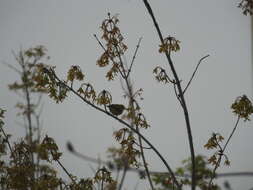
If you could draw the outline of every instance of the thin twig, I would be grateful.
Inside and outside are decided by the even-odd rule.
[[[234,133],[237,127],[240,120],[240,116],[238,116],[236,123],[227,141],[225,145],[224,144],[223,152],[224,152],[226,148]]]
[[[106,53],[106,50],[103,44],[101,43],[96,34],[93,34],[93,35],[99,44]]]
[[[2,127],[0,127],[0,129],[2,132],[5,138],[5,140],[7,143],[8,147],[11,152],[11,153],[14,157],[15,159],[15,156],[12,148],[10,144],[9,139]]]
[[[184,94],[191,83],[194,77],[199,66],[203,60],[210,56],[211,55],[207,55],[203,57],[202,57],[199,61],[191,77],[184,90],[183,89],[183,94]]]
[[[127,78],[126,71],[124,67],[124,64],[122,60],[121,55],[118,49],[117,45],[114,45],[117,52],[120,64],[122,68],[123,73],[122,71],[123,75],[122,76],[121,74],[122,78],[126,79]],[[118,69],[120,73],[120,71],[122,70]]]
[[[137,45],[133,56],[132,59],[129,69],[126,76],[128,78],[129,75],[132,69],[133,64],[135,60],[138,50],[139,49],[142,38],[143,37],[139,38],[138,44]]]
[[[219,166],[221,161],[222,157],[223,156],[227,146],[233,135],[237,127],[240,120],[240,116],[238,116],[237,120],[233,129],[229,137],[224,146],[220,151],[218,161],[217,161],[213,170],[211,176],[208,187],[209,187],[210,190],[211,186],[212,182],[215,177],[215,173]]]
[[[58,159],[56,161],[61,167],[68,176],[72,181],[74,183],[76,183],[72,176],[71,175],[63,165]]]
[[[105,47],[104,46],[100,41],[96,35],[97,34],[93,34],[93,35],[97,41],[104,51],[108,56],[113,63],[113,64],[117,64],[114,60],[112,56],[107,52]],[[118,69],[120,73],[120,74],[122,77],[123,79],[124,77],[124,75],[120,69]]]
[[[150,147],[146,147],[142,146],[143,149],[152,149]],[[139,148],[141,145],[136,142],[133,143],[136,144]]]
[[[21,75],[23,73],[20,71],[15,67],[10,64],[7,63],[3,61],[2,64],[6,65],[8,67],[16,72]]]

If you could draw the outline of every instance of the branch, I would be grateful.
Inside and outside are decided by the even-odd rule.
[[[6,62],[3,62],[1,63],[5,65],[19,74],[22,75],[22,72],[17,69],[17,68]]]
[[[76,151],[71,151],[71,153],[78,157],[88,161],[91,162],[99,164],[101,164],[101,163],[108,166],[109,164],[110,166],[110,162],[107,162],[100,159],[96,159],[89,156],[84,155]]]
[[[0,130],[1,130],[5,138],[5,140],[7,144],[10,151],[14,158],[15,161],[16,159],[16,157],[10,144],[9,139],[2,126],[0,126]]]
[[[111,166],[112,162],[108,161],[104,161],[100,159],[93,158],[89,156],[84,155],[80,153],[75,150],[74,150],[69,151],[76,156],[81,158],[87,161],[92,162],[97,164],[101,164],[101,163],[105,165],[113,170]],[[252,172],[248,171],[249,172],[243,171],[241,172],[233,172],[221,173],[217,173],[215,176],[215,178],[230,177],[242,177],[244,176],[253,177],[253,170]],[[134,172],[141,173],[145,172],[145,169],[138,169],[129,167],[128,170],[129,171]],[[168,174],[168,175],[170,174],[166,172],[156,171],[150,171],[150,174],[154,175],[157,174]],[[175,175],[178,177],[182,177],[189,178],[192,176],[190,175],[184,174],[186,175]],[[118,168],[118,170],[121,170],[121,168]]]
[[[132,61],[131,64],[130,68],[123,78],[125,81],[127,88],[128,91],[129,105],[133,110],[133,113],[135,116],[136,112],[134,109],[134,101],[137,105],[138,104],[134,99],[135,94],[133,93],[133,89],[131,83],[130,85],[129,77],[130,79],[131,68],[134,62],[135,57],[138,49],[139,48],[139,44],[141,40],[142,39],[140,39],[138,44]],[[152,190],[154,190],[154,187],[151,179],[149,170],[144,153],[144,148],[142,144],[142,140],[140,136],[138,134],[139,148],[140,148],[141,156],[145,170],[151,189]],[[131,121],[131,125],[133,128],[134,124],[134,120],[132,117]],[[136,131],[139,132],[139,128],[136,124]],[[119,57],[120,59],[120,54]],[[123,68],[123,63],[122,66]],[[124,68],[123,69],[124,71]]]
[[[196,173],[195,158],[195,154],[194,150],[192,134],[191,130],[189,114],[188,111],[181,85],[176,71],[173,63],[170,56],[170,52],[166,51],[165,54],[171,70],[175,79],[176,84],[178,89],[179,96],[181,101],[180,101],[184,114],[186,125],[188,137],[189,144],[191,156],[192,168],[192,178],[191,189],[194,190],[195,190],[196,186]],[[162,35],[161,31],[153,13],[153,12],[147,0],[143,0],[144,3],[152,19],[159,37],[162,45],[164,45],[164,39]],[[180,189],[181,189],[181,186],[175,181],[176,186]]]
[[[210,56],[211,55],[207,55],[203,57],[199,60],[199,61],[190,79],[187,85],[183,91],[183,95],[184,94],[191,83],[193,78],[194,78],[196,72],[199,66],[204,59]]]
[[[72,181],[75,185],[76,183],[72,176],[62,164],[58,159],[56,161],[61,167],[68,176]]]
[[[175,182],[179,188],[180,190],[181,188],[181,187],[178,182],[172,170],[164,158],[154,145],[145,137],[143,135],[130,125],[121,119],[107,111],[95,105],[89,101],[87,100],[79,94],[72,88],[60,80],[57,76],[53,70],[51,70],[51,71],[55,78],[60,83],[64,86],[70,91],[80,98],[81,99],[87,104],[93,108],[104,113],[105,114],[113,118],[130,129],[141,137],[150,147],[157,155],[163,163],[172,177]]]
[[[175,95],[179,102],[180,102],[181,106],[183,106],[182,102],[181,101],[180,97],[177,91],[176,84],[174,82],[173,85]]]
[[[241,176],[239,177],[246,176],[252,177],[253,176],[253,172],[230,172],[228,173],[222,173],[218,174],[220,173],[216,174],[217,179],[218,178],[223,177],[236,177]]]
[[[150,184],[152,190],[154,190],[154,188],[150,174],[150,173],[147,162],[146,163],[146,159],[144,155],[144,152],[142,144],[142,140],[140,136],[138,136],[140,147],[141,155],[143,162],[143,163],[147,177],[148,177],[148,180]],[[139,129],[138,126],[136,126],[136,129],[139,133]]]
[[[107,52],[105,48],[96,35],[97,34],[93,34],[93,35],[97,41],[104,51],[106,53],[107,53],[108,56],[113,63],[113,64],[117,64],[116,63],[111,55]],[[122,73],[122,72],[119,68],[118,71],[119,71],[121,76],[122,76],[123,79],[124,77],[124,73]],[[122,61],[121,62],[122,64]]]
[[[227,146],[235,131],[237,127],[240,120],[240,116],[238,116],[237,120],[233,129],[229,137],[224,146],[220,151],[219,157],[217,162],[212,172],[208,187],[211,188],[211,186],[212,182],[215,177],[215,173],[219,166],[221,161],[222,157],[223,156]]]
[[[123,185],[124,179],[125,181],[126,174],[128,170],[128,166],[124,166],[123,174],[122,175],[121,180],[119,185],[118,190],[121,190]]]
[[[225,145],[224,144],[223,152],[224,152],[226,148],[234,133],[238,125],[240,118],[240,116],[238,116],[236,123],[227,141]]]
[[[134,53],[130,66],[130,67],[127,73],[126,77],[127,79],[130,73],[135,59],[137,54],[138,50],[139,49],[142,38],[143,37],[139,38],[139,40]]]
[[[136,142],[133,143],[135,144],[139,147],[142,147],[144,149],[152,149],[149,147],[144,147],[144,146],[139,144]]]
[[[101,43],[96,34],[93,34],[93,35],[99,44],[106,53],[106,50],[103,44]]]

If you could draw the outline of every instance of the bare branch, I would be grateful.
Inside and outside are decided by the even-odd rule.
[[[152,149],[149,147],[144,147],[144,146],[139,144],[136,142],[133,143],[135,144],[139,147],[143,146],[141,147],[144,149]]]
[[[106,53],[106,50],[104,46],[98,38],[96,34],[93,34],[93,35],[99,44]]]
[[[63,165],[58,159],[56,161],[61,167],[68,176],[72,181],[74,183],[76,183],[72,176]]]
[[[21,75],[23,73],[20,71],[15,67],[8,63],[4,61],[1,63],[5,65],[16,72]]]
[[[128,170],[128,166],[124,166],[123,174],[122,175],[118,189],[119,190],[121,190],[123,185],[124,179],[125,181],[126,174]]]
[[[190,79],[188,83],[183,91],[183,95],[184,94],[191,83],[194,77],[199,66],[203,60],[210,56],[211,55],[207,55],[203,57],[199,60],[199,61]]]
[[[126,76],[128,77],[130,73],[134,62],[137,54],[138,50],[139,49],[142,38],[143,37],[139,38],[139,40],[134,53],[130,66]]]

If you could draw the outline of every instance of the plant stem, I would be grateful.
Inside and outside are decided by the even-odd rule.
[[[28,72],[26,66],[27,63],[26,62],[24,59],[23,54],[24,53],[20,52],[20,57],[19,62],[22,68],[22,73],[21,77],[23,81],[24,85],[24,92],[26,100],[27,109],[26,111],[26,115],[25,115],[27,119],[28,123],[28,127],[29,133],[27,134],[28,136],[28,143],[32,149],[33,143],[33,137],[32,124],[31,113],[32,115],[31,102],[30,93],[29,89],[29,85],[28,83],[30,82],[28,78]],[[33,165],[35,164],[34,159],[33,151],[31,151],[30,154],[30,158]],[[34,172],[30,175],[32,175],[32,180],[34,183],[35,176],[35,172]]]
[[[154,188],[150,174],[150,172],[148,168],[146,160],[144,154],[144,152],[142,144],[142,140],[140,136],[138,136],[140,146],[142,161],[143,159],[143,163],[145,170],[146,174],[148,178],[149,183],[152,190],[154,190]],[[137,130],[139,131],[138,127],[136,127],[136,131]]]
[[[130,83],[130,79],[129,79],[131,71],[131,68],[134,62],[135,57],[137,53],[138,48],[140,43],[140,39],[139,41],[136,50],[134,54],[134,56],[132,60],[130,68],[127,74],[124,71],[125,70],[124,65],[121,58],[119,54],[120,61],[122,66],[124,75],[123,78],[125,81],[127,88],[129,97],[129,103],[130,107],[134,113],[135,116],[136,114],[134,108],[134,99],[133,88],[131,84]],[[151,189],[154,190],[154,187],[151,179],[150,174],[145,157],[142,144],[142,140],[140,136],[138,134],[138,139],[140,147],[141,156],[146,173]],[[133,118],[131,124],[132,128],[134,128],[134,120]],[[137,125],[135,130],[139,132],[139,129]]]
[[[119,185],[118,190],[121,190],[123,185],[123,183],[125,179],[126,174],[128,169],[128,166],[124,166],[123,174],[122,175],[121,180]]]
[[[232,132],[231,132],[229,137],[224,146],[220,151],[219,157],[217,162],[212,172],[210,180],[208,186],[210,190],[211,190],[211,188],[212,182],[216,175],[215,176],[216,171],[218,168],[220,164],[222,157],[223,156],[227,146],[231,139],[237,127],[240,120],[240,116],[238,116],[237,120],[233,129]]]
[[[185,93],[192,81],[196,73],[196,71],[197,71],[199,66],[203,60],[210,56],[211,55],[207,55],[203,57],[199,60],[199,61],[191,77],[184,90],[183,91],[183,95]]]
[[[225,145],[224,144],[223,152],[224,152],[226,148],[234,133],[238,125],[240,118],[240,116],[238,116],[236,123],[227,141]]]
[[[71,175],[67,170],[62,164],[59,160],[55,160],[61,167],[71,180],[74,184],[76,183],[74,179],[73,179]]]
[[[185,119],[187,131],[189,144],[191,156],[192,168],[192,180],[191,189],[194,190],[195,190],[196,186],[196,174],[195,159],[195,155],[193,141],[190,123],[190,120],[188,111],[181,85],[176,71],[173,63],[170,56],[170,53],[167,51],[165,54],[171,70],[175,79],[176,84],[178,91],[180,100],[182,100],[180,102],[184,112]],[[156,29],[159,37],[162,44],[164,44],[164,42],[162,34],[158,24],[155,18],[151,7],[147,0],[143,0],[144,3],[152,19]]]
[[[157,155],[163,163],[167,169],[170,174],[172,178],[179,190],[181,190],[181,187],[174,174],[172,170],[164,158],[161,154],[151,142],[139,132],[134,128],[126,122],[116,116],[105,110],[99,107],[87,100],[83,97],[77,92],[72,88],[60,80],[54,72],[52,69],[51,71],[56,80],[77,96],[81,99],[87,104],[94,108],[95,109],[100,111],[109,116],[113,118],[130,129],[131,130],[140,136],[150,147]]]

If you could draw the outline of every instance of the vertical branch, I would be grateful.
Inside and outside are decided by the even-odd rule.
[[[138,50],[139,49],[142,38],[143,37],[139,38],[139,40],[134,53],[131,63],[126,76],[128,78],[129,75],[132,69],[133,64],[135,60]]]
[[[28,78],[28,72],[26,66],[27,63],[26,62],[23,55],[23,51],[21,50],[19,54],[19,58],[16,59],[19,60],[19,64],[21,65],[22,71],[21,78],[23,82],[24,86],[24,91],[26,102],[27,108],[25,116],[26,116],[28,123],[28,142],[31,147],[33,146],[33,139],[32,122],[31,116],[32,112],[31,105],[31,101],[29,87],[29,82],[30,82]],[[34,161],[34,155],[32,151],[30,153],[30,158],[33,166],[35,164]],[[34,181],[35,177],[35,172],[34,172],[30,175],[32,175],[32,181]]]
[[[174,67],[174,65],[171,59],[170,52],[166,51],[165,54],[171,70],[175,79],[176,84],[178,91],[181,105],[184,112],[184,114],[186,125],[188,137],[189,145],[191,154],[192,170],[192,184],[191,189],[194,190],[195,190],[196,186],[196,174],[195,159],[195,155],[193,141],[190,123],[190,120],[188,111],[184,96],[183,90],[182,89],[181,84],[176,71]],[[147,0],[143,0],[144,4],[148,11],[151,17],[154,24],[159,37],[162,45],[164,45],[164,42],[162,34],[158,24],[156,20],[151,7]]]
[[[120,183],[119,184],[118,190],[121,190],[123,185],[123,183],[125,179],[126,173],[127,173],[128,167],[129,166],[125,165],[124,168],[123,172]]]
[[[29,88],[28,83],[29,82],[28,80],[27,71],[28,73],[25,63],[26,65],[26,61],[24,59],[23,53],[24,52],[20,51],[19,58],[17,58],[18,61],[21,66],[22,70],[21,77],[24,84],[24,92],[27,106],[27,110],[26,115],[28,123],[28,128],[29,132],[28,137],[30,145],[32,144],[32,138],[33,134],[32,133],[32,129],[31,112],[31,104]]]
[[[130,83],[130,75],[132,67],[134,63],[135,58],[137,54],[140,44],[142,38],[140,38],[138,42],[138,44],[135,50],[134,55],[132,59],[130,67],[126,74],[125,70],[126,70],[123,63],[117,47],[114,47],[117,49],[118,53],[118,55],[122,69],[123,69],[123,73],[124,75],[122,76],[125,81],[127,87],[127,91],[129,100],[129,105],[132,110],[131,112],[135,113],[132,115],[136,115],[134,108],[134,95],[132,86]],[[140,147],[141,156],[146,173],[151,189],[154,190],[154,187],[151,179],[150,174],[145,157],[142,144],[142,140],[140,136],[140,135],[137,134]],[[134,118],[132,118],[131,125],[132,129],[134,126]],[[135,130],[139,132],[139,129],[137,125]]]
[[[152,190],[154,190],[154,188],[150,174],[150,172],[147,165],[146,159],[144,153],[142,142],[142,140],[140,136],[138,135],[139,144],[140,144],[141,155],[143,162],[143,163],[147,177],[148,177],[148,180]],[[139,131],[138,127],[136,127],[136,130]]]
[[[37,140],[36,138],[38,144],[39,142],[40,144],[41,138],[40,123],[40,118],[39,120],[40,115],[35,115],[36,122],[37,128]],[[36,158],[36,160],[35,167],[38,168],[39,168],[40,162],[41,161],[38,155]],[[36,171],[35,175],[36,174],[37,175],[36,178],[39,177],[40,171]]]
[[[137,134],[140,147],[141,156],[145,170],[146,174],[148,178],[149,183],[152,190],[154,190],[154,188],[151,178],[149,170],[147,164],[144,153],[144,150],[143,149],[141,136]],[[127,85],[129,96],[130,107],[133,109],[134,107],[133,103],[134,99],[131,85],[129,84],[129,80],[126,78],[125,80]],[[136,127],[136,131],[139,132],[139,129],[137,125]],[[133,127],[133,122],[132,120],[131,126]]]
[[[42,92],[38,91],[40,95],[37,104],[32,104],[32,93],[35,92],[31,90],[34,88],[33,78],[35,70],[33,68],[44,55],[44,50],[42,46],[37,46],[39,47],[28,49],[30,50],[24,51],[21,49],[18,53],[12,52],[15,59],[20,66],[21,67],[20,71],[14,67],[8,64],[8,66],[18,73],[20,76],[21,82],[20,84],[16,83],[16,82],[8,87],[12,90],[21,90],[25,102],[21,106],[22,113],[26,128],[26,142],[30,147],[29,156],[29,160],[33,166],[34,170],[30,173],[32,184],[36,178],[39,171],[37,169],[39,165],[39,161],[37,156],[37,162],[35,159],[34,149],[36,145],[36,141],[34,141],[34,130],[37,128],[33,124],[32,116],[34,115],[37,123],[38,131],[38,143],[39,141],[39,116],[41,115],[36,115],[35,111],[35,107],[39,105],[41,97],[41,93]]]

